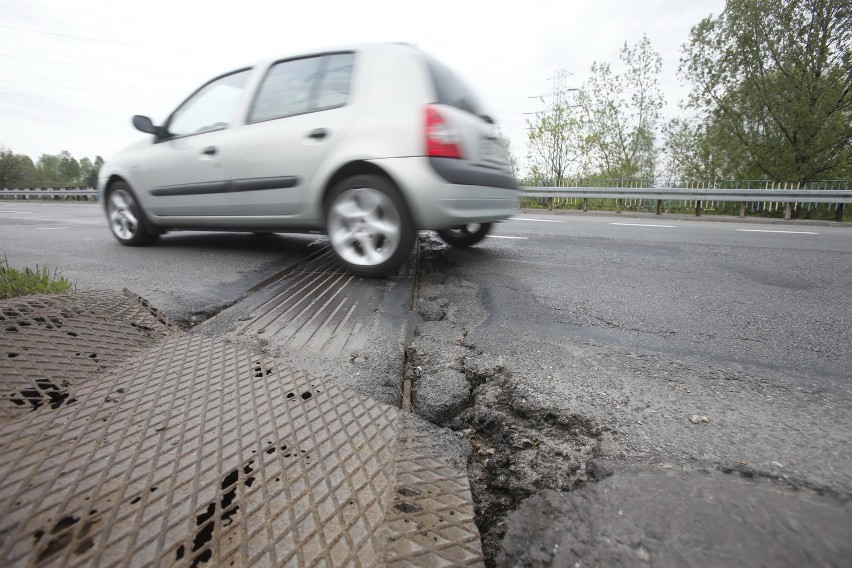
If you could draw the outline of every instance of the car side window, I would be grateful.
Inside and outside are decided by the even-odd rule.
[[[311,108],[311,98],[322,61],[322,57],[311,57],[276,63],[268,72],[259,90],[249,117],[249,122],[261,121],[306,112]]]
[[[299,114],[344,105],[348,96],[353,57],[352,53],[342,53],[284,61],[274,64],[269,70],[260,87],[248,118],[248,122],[257,122]]]
[[[351,52],[325,56],[325,64],[322,78],[317,93],[315,104],[315,109],[331,108],[345,104],[348,97],[354,56]]]
[[[167,127],[170,135],[177,137],[223,129],[230,125],[242,96],[243,91],[249,75],[250,69],[240,71],[215,79],[203,86],[191,96],[172,114]]]

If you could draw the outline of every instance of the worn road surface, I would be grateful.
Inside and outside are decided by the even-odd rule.
[[[82,288],[128,288],[143,295],[186,328],[221,312],[207,327],[209,334],[222,329],[297,364],[313,365],[331,379],[392,404],[402,393],[391,381],[404,371],[416,413],[450,429],[470,452],[467,460],[487,562],[502,566],[803,566],[847,566],[852,553],[852,432],[850,380],[852,333],[852,228],[826,223],[698,220],[618,215],[525,215],[498,225],[490,238],[468,250],[452,250],[427,239],[420,260],[416,315],[404,359],[401,345],[378,345],[410,325],[401,318],[383,319],[381,305],[405,305],[409,300],[392,278],[373,289],[352,281],[353,314],[363,313],[371,334],[348,328],[345,342],[309,328],[318,320],[280,317],[272,339],[264,326],[243,329],[244,317],[263,315],[276,291],[275,278],[309,259],[324,239],[318,236],[199,233],[170,233],[152,248],[128,249],[114,242],[97,204],[0,202],[0,239],[11,266],[55,266]],[[276,336],[291,343],[276,346]]]
[[[445,250],[437,243],[424,259],[418,296],[422,321],[408,350],[416,411],[451,427],[472,446],[469,468],[486,555],[498,565],[565,566],[611,565],[698,566],[847,565],[852,556],[850,502],[852,491],[852,433],[850,383],[852,322],[852,229],[824,224],[674,221],[616,216],[525,215],[500,225],[482,245],[466,250]],[[432,395],[437,384],[456,386]]]

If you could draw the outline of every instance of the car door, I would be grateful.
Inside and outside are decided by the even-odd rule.
[[[164,126],[168,134],[150,146],[141,175],[146,204],[152,214],[164,217],[197,217],[229,215],[232,204],[228,194],[231,190],[228,163],[232,146],[232,128],[251,70],[245,69],[213,79],[195,92],[172,114]]]
[[[233,195],[233,210],[244,216],[287,216],[295,213],[320,164],[346,132],[353,118],[353,106],[348,104],[350,83],[354,59],[352,52],[303,57],[276,62],[269,67],[255,95],[242,128],[235,130],[229,171],[235,191]]]

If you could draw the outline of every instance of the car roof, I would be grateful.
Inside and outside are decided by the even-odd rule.
[[[254,62],[253,67],[264,67],[276,62],[295,58],[306,57],[328,53],[349,51],[356,52],[365,52],[389,49],[407,48],[420,51],[415,45],[403,42],[379,42],[375,43],[369,43],[347,44],[317,48],[287,54],[276,57],[268,57]]]

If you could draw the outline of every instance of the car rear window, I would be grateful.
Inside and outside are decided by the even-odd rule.
[[[480,101],[463,80],[451,69],[442,63],[430,57],[426,57],[436,91],[438,103],[448,105],[479,115],[484,114]]]

